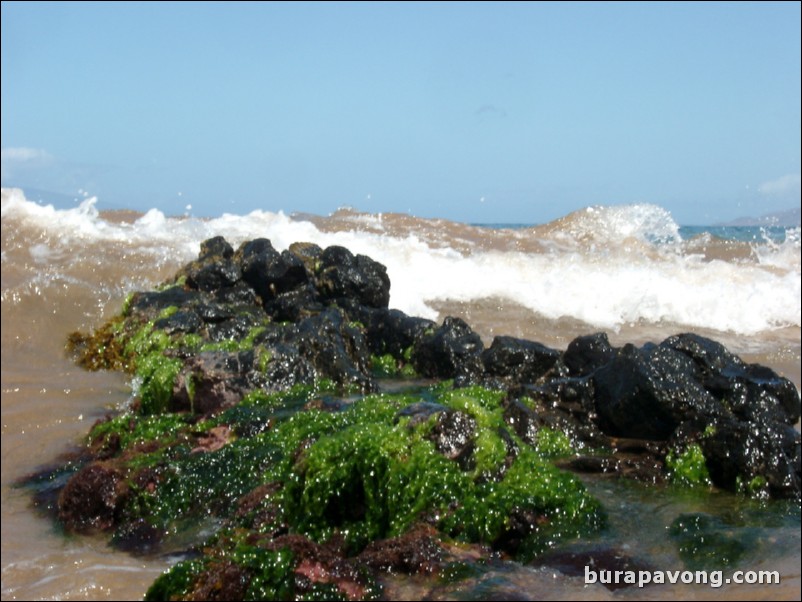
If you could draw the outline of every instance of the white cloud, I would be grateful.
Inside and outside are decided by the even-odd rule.
[[[8,147],[0,149],[0,158],[4,161],[27,161],[49,159],[50,157],[49,153],[41,149],[25,147]]]
[[[762,183],[757,189],[761,194],[775,196],[794,195],[799,196],[802,189],[802,178],[799,173],[794,174],[788,174],[776,179]]]
[[[53,158],[48,152],[41,149],[26,147],[8,147],[0,149],[0,178],[3,182],[31,168],[38,168],[51,162]]]

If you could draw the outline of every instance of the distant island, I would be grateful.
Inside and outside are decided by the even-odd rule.
[[[800,208],[796,207],[788,210],[766,214],[759,217],[741,217],[734,220],[718,225],[725,226],[770,226],[791,227],[800,226],[801,217]]]

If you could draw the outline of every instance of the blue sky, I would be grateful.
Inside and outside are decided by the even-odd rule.
[[[10,2],[2,4],[2,185],[49,192],[52,199],[98,195],[100,208],[159,208],[169,214],[219,215],[256,209],[329,213],[346,204],[368,212],[394,211],[473,222],[545,222],[587,205],[649,202],[668,208],[680,224],[709,223],[800,206],[800,54],[800,3],[402,3]]]

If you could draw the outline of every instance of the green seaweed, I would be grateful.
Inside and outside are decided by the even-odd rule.
[[[371,423],[353,425],[315,442],[303,455],[294,468],[295,476],[285,488],[287,508],[292,508],[291,520],[300,531],[317,540],[327,540],[337,531],[344,536],[353,549],[358,550],[372,540],[400,535],[416,521],[425,510],[445,508],[458,499],[468,480],[453,463],[437,453],[430,442],[415,438],[403,427]]]
[[[97,423],[91,428],[88,438],[90,445],[102,445],[114,437],[118,443],[120,453],[134,446],[149,442],[157,441],[162,445],[166,445],[175,439],[177,434],[189,425],[186,415],[169,413],[150,416],[142,416],[128,413],[109,420]]]
[[[541,456],[547,458],[556,458],[563,457],[575,454],[576,450],[573,445],[570,438],[563,432],[549,427],[541,427],[537,432],[536,449]]]
[[[665,460],[666,465],[670,477],[673,482],[688,486],[695,486],[702,485],[709,486],[711,482],[704,454],[701,448],[698,444],[691,444],[685,450],[681,452],[674,450],[668,453]]]
[[[443,527],[447,533],[465,541],[492,543],[503,540],[511,524],[510,517],[516,512],[538,517],[535,528],[527,534],[518,551],[518,557],[528,559],[545,550],[559,540],[574,538],[597,531],[606,524],[606,516],[599,502],[589,494],[577,478],[556,468],[541,458],[530,448],[523,448],[502,480],[497,482],[491,481],[476,485],[472,495],[466,495],[458,510],[444,521]]]
[[[205,568],[206,562],[202,559],[193,559],[179,562],[156,579],[146,592],[144,598],[145,602],[154,601],[181,599],[185,598],[191,591],[198,574]]]
[[[142,380],[137,391],[140,398],[140,412],[145,415],[160,414],[168,410],[170,399],[172,398],[175,381],[183,365],[180,359],[174,358],[169,358],[158,352],[154,352],[140,357],[137,363],[137,376]]]

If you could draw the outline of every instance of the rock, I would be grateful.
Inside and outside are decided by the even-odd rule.
[[[474,447],[473,442],[476,432],[477,422],[466,413],[449,409],[439,414],[435,425],[430,433],[429,438],[434,444],[437,450],[449,459],[455,460],[466,470],[471,467],[471,457]]]
[[[286,312],[287,304],[275,300],[281,296],[302,289],[314,297],[315,290],[307,286],[310,282],[309,275],[302,260],[289,251],[277,252],[268,239],[257,239],[244,243],[236,253],[235,259],[241,267],[244,280],[248,283],[262,300],[265,312],[279,320],[287,319]]]
[[[290,339],[297,347],[301,355],[314,366],[319,377],[332,379],[336,384],[354,386],[365,392],[376,390],[376,385],[370,374],[370,356],[361,330],[349,323],[343,311],[336,308],[329,308],[319,314],[304,320],[296,325]]]
[[[473,382],[483,374],[484,368],[482,361],[483,344],[480,337],[461,318],[447,317],[441,326],[432,333],[424,335],[415,346],[411,356],[416,372],[427,377],[460,379],[466,384]]]
[[[234,253],[233,247],[221,236],[217,236],[201,242],[200,249],[199,258],[203,259],[207,257],[218,256],[224,259],[229,259],[233,257]]]
[[[288,250],[302,261],[310,274],[315,274],[318,270],[320,258],[323,252],[322,248],[316,244],[307,242],[297,242],[291,244]]]
[[[208,351],[199,353],[186,361],[176,380],[170,402],[170,410],[174,412],[187,411],[197,414],[209,414],[233,405],[242,399],[246,393],[254,389],[258,385],[254,380],[254,355],[252,351],[240,352]]]
[[[349,316],[365,325],[368,344],[372,353],[379,355],[390,354],[396,359],[402,361],[410,361],[413,346],[429,331],[433,332],[437,325],[433,321],[422,318],[412,317],[399,310],[367,307],[359,304],[354,300],[349,303],[340,303]]]
[[[241,279],[241,272],[238,265],[230,259],[220,259],[214,255],[195,261],[186,268],[186,283],[189,288],[204,291],[213,291],[223,288],[233,287]]]
[[[758,365],[748,365],[716,341],[691,333],[685,333],[670,337],[661,343],[661,346],[679,351],[691,358],[699,368],[699,377],[701,384],[717,398],[729,406],[736,415],[747,421],[780,422],[790,425],[795,424],[800,418],[800,396],[795,386],[788,380],[779,376],[772,369]]]
[[[504,420],[523,441],[531,445],[535,445],[537,438],[537,433],[539,426],[539,418],[537,414],[519,400],[513,400],[507,404],[504,413]]]
[[[280,343],[268,348],[268,352],[271,357],[263,372],[263,376],[266,382],[266,388],[279,391],[287,390],[296,385],[310,385],[314,383],[317,372],[314,365],[307,359],[300,355],[296,345],[285,343]]]
[[[568,346],[562,357],[563,363],[567,366],[570,376],[586,376],[592,374],[596,369],[609,363],[615,357],[615,349],[611,346],[605,332],[591,335],[582,336],[573,340]]]
[[[429,574],[435,572],[439,567],[444,556],[444,551],[437,541],[437,532],[432,528],[425,525],[417,525],[402,536],[371,542],[366,547],[356,558],[359,563],[380,571],[392,573],[419,574]]]
[[[639,349],[627,344],[611,361],[594,372],[592,378],[595,390],[595,403],[599,418],[599,426],[609,435],[660,440],[667,440],[681,423],[704,416],[711,418],[724,415],[726,411],[700,383],[696,364],[686,355],[668,347],[648,346]]]
[[[172,286],[162,291],[150,292],[137,292],[130,296],[127,306],[127,314],[141,317],[146,320],[154,318],[163,310],[169,307],[176,307],[189,308],[203,298],[199,291],[186,290],[179,286]]]
[[[775,497],[800,498],[802,474],[802,456],[800,434],[794,427],[781,423],[766,424],[749,423],[725,416],[707,425],[706,432],[697,439],[704,454],[708,472],[714,484],[731,491],[741,490],[754,494],[761,493]]]
[[[546,374],[556,363],[560,356],[559,352],[538,343],[507,336],[496,336],[490,347],[482,352],[482,360],[486,374],[491,376],[506,377],[515,384],[533,383]]]
[[[193,310],[181,310],[169,316],[158,320],[154,323],[154,328],[162,330],[168,334],[183,333],[196,333],[202,328],[204,324],[202,319]]]
[[[113,527],[118,509],[122,507],[127,489],[120,472],[102,462],[93,462],[84,467],[69,480],[58,497],[58,517],[68,531],[87,532],[95,530],[107,530]]]
[[[202,242],[198,259],[185,266],[178,274],[186,277],[186,283],[188,288],[204,291],[211,291],[234,286],[242,277],[240,266],[231,260],[234,254],[233,249],[223,237],[218,236]]]
[[[353,255],[348,249],[338,246],[332,246],[324,250],[319,259],[320,265],[317,275],[317,287],[324,300],[353,299],[364,306],[376,308],[388,308],[390,296],[390,280],[383,265],[364,255]]]

